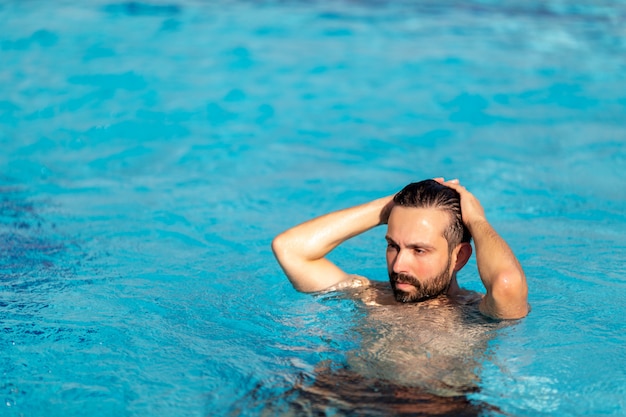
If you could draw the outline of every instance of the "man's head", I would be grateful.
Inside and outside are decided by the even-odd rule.
[[[462,220],[459,195],[456,191],[433,180],[427,180],[410,184],[394,196],[394,205],[388,219],[387,246],[387,262],[390,281],[396,300],[404,302],[419,301],[437,296],[447,291],[457,271],[463,267],[471,255],[470,234]]]

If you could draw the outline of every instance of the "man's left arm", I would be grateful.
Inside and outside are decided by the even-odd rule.
[[[461,209],[464,222],[470,231],[474,240],[478,270],[482,281],[486,289],[486,294],[480,305],[480,311],[487,316],[500,319],[515,319],[524,317],[528,314],[529,308],[527,300],[528,292],[527,283],[523,269],[509,246],[502,237],[498,234],[485,217],[484,210],[476,197],[459,184],[456,179],[443,184],[457,191],[461,198]]]

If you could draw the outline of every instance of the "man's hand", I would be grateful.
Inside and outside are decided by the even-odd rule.
[[[525,275],[519,262],[508,245],[489,223],[486,218],[484,210],[478,199],[461,185],[457,179],[446,181],[442,178],[435,178],[438,182],[453,189],[459,193],[463,221],[470,231],[474,240],[477,264],[480,276],[487,293],[481,302],[480,309],[485,315],[496,318],[514,319],[524,317],[528,312],[527,294],[528,290]]]
[[[460,184],[458,179],[444,181],[441,179],[440,183],[448,187],[453,189],[459,193],[460,197],[462,217],[463,221],[470,230],[471,232],[471,225],[480,221],[486,221],[486,218],[484,210],[481,204],[475,196],[468,191],[465,187]]]

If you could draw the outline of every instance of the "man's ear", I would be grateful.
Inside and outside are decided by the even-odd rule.
[[[454,273],[462,269],[468,261],[472,253],[472,246],[466,242],[462,242],[457,246],[456,251],[456,260],[454,268]]]

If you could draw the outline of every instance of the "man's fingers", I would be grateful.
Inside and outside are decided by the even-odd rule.
[[[442,183],[443,185],[450,186],[450,188],[457,189],[463,187],[460,185],[460,181],[457,179],[452,179]]]
[[[458,191],[461,190],[465,190],[465,186],[464,188],[460,183],[459,179],[457,179],[445,180],[444,177],[437,177],[433,179],[443,185],[448,186]]]
[[[443,178],[445,177],[436,177],[432,179],[442,184],[449,184],[447,183],[455,184],[459,184],[459,180],[457,179],[447,180],[447,181]]]
[[[443,183],[442,184],[456,191],[460,194],[463,195],[469,192],[467,190],[463,185],[461,185],[458,179],[452,179],[454,180],[450,180]]]

